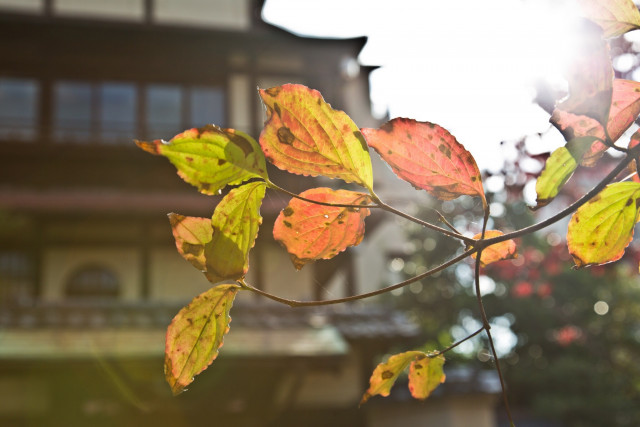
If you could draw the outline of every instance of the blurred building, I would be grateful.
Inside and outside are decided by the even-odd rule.
[[[418,328],[402,314],[374,303],[296,310],[247,295],[240,296],[231,312],[233,320],[220,357],[184,395],[172,398],[162,375],[165,328],[180,308],[211,284],[176,253],[165,212],[209,217],[219,198],[203,196],[176,176],[173,166],[134,147],[133,139],[169,138],[184,129],[212,123],[258,135],[264,117],[255,89],[294,81],[320,90],[333,107],[346,110],[360,126],[377,126],[370,114],[367,69],[359,68],[355,59],[365,39],[337,40],[302,39],[260,21],[261,0],[0,0],[0,353],[0,425],[194,425],[200,423],[240,426],[385,426],[396,425],[392,414],[445,414],[443,420],[455,413],[490,422],[494,389],[475,377],[461,380],[464,389],[436,399],[427,406],[393,400],[381,406],[375,399],[360,411],[356,407],[375,362],[374,357],[399,344],[415,343]],[[251,253],[251,284],[288,298],[317,299],[350,295],[380,287],[382,270],[369,267],[376,252],[369,247],[295,273],[285,252],[270,237],[270,225],[288,200],[272,194],[264,200],[262,236]],[[295,192],[314,186],[313,181],[271,170],[274,181]],[[374,246],[389,235],[379,217],[373,214],[366,224]],[[472,425],[448,420],[437,425]]]

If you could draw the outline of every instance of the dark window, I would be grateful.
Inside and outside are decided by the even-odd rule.
[[[129,142],[135,137],[136,127],[136,88],[133,84],[119,83],[106,83],[101,85],[99,89],[100,103],[100,134],[102,142],[111,143],[116,143]]]
[[[223,126],[225,122],[225,107],[224,92],[221,88],[205,87],[195,87],[191,89],[190,109],[191,119],[190,126],[195,127],[200,127],[209,124],[214,124]]]
[[[54,138],[60,142],[88,143],[91,135],[92,119],[92,88],[89,83],[81,82],[59,82],[54,85],[53,91],[54,97]]]
[[[38,111],[38,107],[39,87],[36,81],[27,79],[9,78],[0,78],[0,138],[5,139],[33,139],[36,135]]]
[[[169,85],[151,85],[147,87],[146,98],[146,117],[147,139],[169,139],[183,130],[182,121],[182,107],[183,91],[181,87]]]
[[[34,295],[34,264],[32,259],[27,253],[19,251],[2,251],[0,254],[0,305],[5,304],[25,303],[31,300]]]
[[[119,280],[115,273],[111,270],[102,266],[94,265],[89,265],[76,270],[70,277],[66,285],[66,295],[68,298],[91,299],[100,299],[105,298],[110,299],[118,297],[120,289]]]

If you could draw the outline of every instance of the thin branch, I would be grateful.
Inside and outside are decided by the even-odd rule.
[[[324,202],[306,198],[297,194],[280,187],[270,181],[267,181],[267,186],[270,188],[288,195],[290,196],[307,202],[324,206],[338,207],[359,209],[364,208],[381,208],[381,206],[377,204],[371,205],[340,204],[338,203]]]
[[[538,223],[513,232],[487,239],[474,242],[475,246],[484,248],[497,243],[519,237],[537,231],[555,223],[568,215],[573,213],[584,204],[590,200],[606,187],[634,158],[639,153],[634,151],[640,147],[640,145],[633,148],[634,152],[630,152],[612,171],[587,193],[579,199],[558,213]]]
[[[474,279],[475,283],[476,297],[480,311],[483,324],[483,329],[486,330],[487,335],[491,350],[493,355],[501,386],[501,392],[507,415],[511,425],[514,425],[506,391],[506,388],[499,361],[490,330],[491,329],[484,306],[480,286],[480,271],[482,248],[480,248],[477,253],[475,263],[475,275]],[[489,215],[488,205],[485,209],[481,240],[484,239],[485,232]]]
[[[453,349],[461,344],[466,341],[474,337],[482,332],[486,328],[483,326],[473,333],[449,346],[444,349],[439,351],[434,354],[434,356],[437,356],[445,353]]]
[[[445,269],[450,266],[459,262],[476,251],[478,249],[472,248],[442,264],[414,277],[390,286],[374,291],[362,294],[341,298],[328,300],[308,301],[301,301],[288,299],[280,297],[254,287],[248,284],[242,280],[238,281],[241,287],[277,302],[293,307],[303,307],[331,305],[341,303],[354,301],[371,297],[386,293],[398,289],[425,278]]]

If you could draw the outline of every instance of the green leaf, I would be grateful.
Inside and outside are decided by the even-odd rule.
[[[273,231],[274,238],[283,244],[289,253],[296,269],[301,269],[306,263],[320,259],[330,259],[350,246],[358,245],[363,239],[365,228],[364,220],[371,212],[366,208],[350,208],[320,205],[293,198],[285,209],[281,211],[275,223]],[[345,190],[334,190],[327,188],[314,188],[301,193],[301,197],[322,202],[349,205],[368,205],[371,199],[367,194]]]
[[[479,196],[486,204],[480,173],[473,157],[447,130],[435,124],[397,117],[376,129],[363,128],[362,132],[369,144],[391,167],[396,175],[412,184],[416,188],[423,189],[442,200],[451,200],[463,195]]]
[[[225,335],[228,331],[230,322],[229,311],[240,287],[236,285],[221,285],[212,288],[193,299],[191,303],[180,310],[167,329],[165,355],[165,377],[175,395],[181,393],[193,380],[194,376],[205,370],[217,356]]]
[[[634,228],[638,218],[638,208],[640,196],[640,183],[632,182],[620,182],[609,185],[596,196],[577,210],[572,217],[569,223],[567,235],[568,248],[575,261],[577,267],[601,264],[618,260],[624,253],[625,249],[632,239]]]
[[[265,158],[257,142],[245,133],[231,129],[225,129],[212,125],[208,125],[204,127],[189,129],[177,135],[168,142],[157,140],[151,142],[135,141],[139,147],[153,154],[166,156],[177,169],[179,176],[187,182],[197,187],[201,193],[212,195],[217,193],[227,185],[236,185],[255,177],[267,178]]]
[[[370,378],[370,387],[364,394],[361,400],[360,405],[364,403],[371,397],[379,394],[384,397],[388,396],[392,387],[397,379],[400,373],[404,371],[411,362],[417,359],[422,359],[427,356],[424,352],[418,351],[409,351],[391,356],[385,363],[378,364]]]
[[[225,280],[238,280],[244,277],[249,267],[248,257],[249,251],[254,245],[262,218],[260,214],[260,207],[265,194],[266,184],[262,181],[256,181],[231,190],[222,200],[215,209],[211,222],[213,227],[213,237],[210,242],[205,245],[206,275],[209,281],[215,283]]]
[[[204,253],[205,245],[212,240],[213,230],[210,218],[189,217],[173,213],[169,213],[169,218],[177,249],[180,254],[195,267],[201,271],[206,271],[206,261]]]
[[[555,150],[547,160],[544,168],[537,180],[536,185],[536,190],[537,196],[535,209],[545,206],[553,200],[557,195],[559,191],[570,178],[587,150],[588,150],[597,138],[588,136],[573,139],[567,143],[565,147],[561,147]]]
[[[578,0],[578,3],[582,9],[585,17],[597,23],[604,30],[604,37],[608,38],[618,36],[630,31],[640,28],[640,14],[637,7],[632,0]]]
[[[367,145],[359,129],[345,112],[333,109],[324,100],[319,92],[298,84],[288,84],[258,91],[267,109],[268,118],[260,137],[260,143],[265,154],[273,164],[279,168],[296,174],[315,176],[321,175],[341,179],[347,182],[354,182],[371,190],[373,185],[372,167]]]
[[[427,357],[426,355],[422,358],[418,357],[411,363],[409,373],[409,390],[414,398],[423,400],[427,398],[435,388],[445,381],[445,375],[443,371],[443,366],[445,362],[444,355],[440,355],[433,357]]]

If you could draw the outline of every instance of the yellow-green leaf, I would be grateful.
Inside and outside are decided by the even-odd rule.
[[[256,181],[231,190],[222,200],[215,209],[211,222],[213,227],[213,236],[210,242],[205,245],[206,273],[207,279],[213,283],[225,280],[239,280],[247,273],[249,264],[248,255],[250,250],[254,245],[262,218],[260,214],[260,207],[265,194],[266,184],[262,181]]]
[[[193,381],[194,376],[205,370],[217,356],[225,335],[228,331],[230,322],[229,311],[240,287],[236,285],[221,285],[212,288],[193,299],[191,303],[180,310],[167,329],[165,353],[165,377],[175,395],[180,393]]]
[[[410,363],[418,358],[422,359],[427,356],[424,352],[418,351],[409,351],[391,356],[385,363],[380,363],[375,369],[370,379],[370,387],[364,394],[361,400],[360,404],[364,403],[371,397],[377,395],[388,396],[391,388],[394,384],[401,372],[403,372]]]
[[[177,169],[179,176],[187,182],[195,186],[204,194],[216,194],[227,185],[236,185],[255,177],[261,177],[267,180],[266,164],[264,156],[258,143],[247,134],[233,129],[225,129],[212,125],[208,125],[204,127],[189,129],[177,135],[168,142],[157,140],[151,142],[135,141],[139,147],[153,154],[166,156]]]
[[[582,9],[585,17],[597,23],[602,29],[606,38],[619,36],[627,32],[640,28],[640,14],[637,7],[632,0],[578,0],[578,3]]]
[[[368,189],[373,187],[372,167],[367,145],[358,127],[345,112],[333,109],[322,97],[319,92],[298,84],[288,84],[259,91],[267,110],[268,118],[259,140],[265,154],[273,164],[279,168],[296,174],[315,176],[321,175],[359,184]]]
[[[585,153],[598,138],[590,136],[586,136],[576,138],[568,142],[565,147],[561,147],[555,150],[547,160],[544,168],[537,180],[536,185],[537,201],[536,209],[544,206],[551,202],[557,195],[559,191],[570,178],[581,160]]]
[[[427,398],[435,388],[445,381],[445,375],[443,371],[443,366],[445,362],[444,355],[440,355],[433,357],[429,357],[417,358],[411,363],[409,373],[409,390],[414,398],[423,400]]]
[[[638,218],[638,207],[640,196],[640,183],[632,182],[620,182],[609,185],[596,196],[577,210],[572,217],[569,223],[567,235],[568,247],[577,267],[601,264],[618,260],[624,253],[625,249],[632,239],[634,227]]]
[[[206,270],[206,263],[204,251],[205,245],[212,240],[213,230],[210,218],[189,217],[173,213],[169,213],[169,218],[177,249],[180,254],[195,267],[202,272]]]

